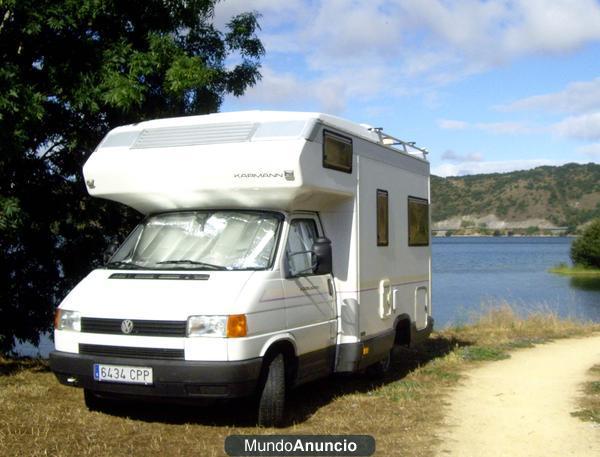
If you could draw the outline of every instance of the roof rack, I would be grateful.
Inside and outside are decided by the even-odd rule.
[[[377,134],[379,138],[379,142],[384,145],[392,147],[397,146],[401,146],[403,151],[408,154],[412,154],[409,149],[417,151],[421,153],[424,160],[426,160],[429,152],[426,148],[417,147],[415,142],[409,142],[401,140],[388,134],[383,132],[383,128],[379,127],[371,127],[367,129]]]

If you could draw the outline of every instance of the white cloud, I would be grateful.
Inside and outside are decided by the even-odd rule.
[[[302,43],[306,43],[309,56],[308,62],[315,68],[339,68],[339,65],[357,64],[362,65],[378,60],[397,57],[401,47],[404,17],[390,2],[376,0],[367,2],[352,0],[328,0],[320,3],[319,7],[311,21],[303,27],[299,34]]]
[[[596,78],[591,81],[582,81],[569,83],[564,90],[553,93],[537,95],[521,99],[505,105],[499,106],[498,108],[505,111],[520,110],[540,110],[561,113],[582,113],[596,110],[600,110],[600,78]]]
[[[234,16],[244,12],[254,11],[262,15],[259,22],[263,28],[280,27],[282,24],[295,22],[309,12],[303,0],[288,0],[284,1],[274,0],[225,0],[220,1],[216,4],[214,18],[216,26],[220,29],[224,29],[226,23]]]
[[[461,154],[454,152],[456,151],[448,150],[441,155],[442,160],[447,160],[457,162],[479,162],[483,161],[483,156],[479,153],[471,153]]]
[[[600,140],[600,112],[596,112],[577,116],[571,116],[555,124],[552,128],[559,135],[571,138],[585,140]]]
[[[579,47],[588,41],[600,39],[600,6],[596,0],[522,0],[513,2],[518,6],[518,20],[512,23],[507,27],[504,46],[510,54],[521,55],[527,53],[553,53],[569,51]]]
[[[261,71],[262,75],[262,79],[260,85],[247,90],[245,98],[248,103],[258,102],[276,105],[283,104],[299,96],[303,91],[306,83],[300,80],[294,75],[290,73],[276,73],[268,67],[263,67]],[[259,86],[264,86],[265,90]]]
[[[515,134],[530,133],[541,129],[521,122],[493,122],[485,123],[479,122],[475,123],[471,123],[464,121],[456,120],[442,119],[438,121],[439,127],[443,129],[456,130],[460,130],[473,129],[495,134]]]
[[[470,60],[477,60],[487,65],[494,65],[512,58],[531,53],[552,53],[569,51],[581,46],[587,42],[600,39],[600,5],[594,0],[493,0],[489,1],[469,0],[398,0],[404,11],[413,21],[418,28],[426,30],[430,35],[430,39],[436,46],[445,47],[466,57]]]
[[[443,163],[432,168],[432,174],[443,177],[450,176],[459,176],[475,174],[494,173],[502,173],[519,170],[526,170],[545,165],[561,165],[568,162],[564,161],[560,161],[540,159],[534,159],[530,160],[493,161],[479,162],[469,161],[455,164]]]
[[[600,3],[594,0],[376,0],[370,1],[354,0],[228,0],[216,4],[215,21],[221,28],[233,14],[254,10],[262,14],[260,21],[263,30],[260,35],[267,52],[264,62],[272,71],[257,88],[266,91],[272,90],[266,83],[277,78],[289,79],[291,70],[281,63],[281,58],[296,58],[293,77],[300,85],[316,89],[318,98],[328,106],[336,105],[338,110],[356,96],[368,101],[383,97],[397,98],[408,93],[426,95],[437,87],[508,62],[512,59],[533,54],[562,53],[576,49],[590,42],[600,40]],[[327,87],[344,89],[337,95],[347,98],[340,102],[327,92]],[[518,130],[517,126],[489,126],[499,131]],[[287,90],[290,105],[297,99],[295,92]]]
[[[475,123],[473,128],[495,134],[516,134],[529,133],[535,130],[534,128],[530,126],[520,122],[512,122],[507,122],[481,123]]]
[[[300,79],[292,73],[276,73],[269,67],[262,67],[262,81],[256,86],[248,89],[240,102],[249,106],[265,105],[283,110],[291,104],[298,106],[308,106],[312,109],[329,113],[339,113],[344,110],[346,98],[345,94],[348,89],[342,79],[333,79],[310,81]]]
[[[505,1],[495,1],[481,2],[477,0],[459,0],[455,1],[433,0],[401,0],[404,11],[409,17],[414,27],[429,34],[428,38],[433,46],[453,49],[462,54],[467,54],[487,59],[484,55],[489,53],[489,46],[499,43],[496,36],[501,32],[499,25],[510,19],[510,13]]]

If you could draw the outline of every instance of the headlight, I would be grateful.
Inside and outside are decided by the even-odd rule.
[[[201,336],[210,337],[229,337],[227,338],[244,337],[247,335],[247,321],[245,315],[231,315],[227,316],[192,316],[188,318],[187,325],[187,337]]]
[[[194,337],[199,336],[208,337],[226,337],[227,320],[227,316],[189,316],[187,324],[187,337]]]
[[[63,330],[81,332],[81,317],[79,312],[60,309],[57,309],[55,315],[54,326],[56,330]]]

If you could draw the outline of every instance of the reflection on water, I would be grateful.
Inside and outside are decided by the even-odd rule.
[[[561,263],[568,263],[572,238],[500,237],[446,237],[434,239],[432,245],[432,306],[437,329],[452,323],[465,322],[475,313],[481,313],[482,307],[508,303],[522,314],[538,311],[556,313],[560,316],[600,322],[600,280],[596,278],[578,278],[552,274],[547,270]]]
[[[570,285],[575,288],[583,290],[592,291],[600,291],[600,277],[593,277],[578,276],[570,278]]]

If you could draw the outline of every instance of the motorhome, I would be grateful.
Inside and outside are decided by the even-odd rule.
[[[83,166],[85,182],[90,195],[126,204],[146,216],[102,267],[94,270],[70,292],[57,309],[55,321],[55,351],[50,354],[50,366],[61,383],[83,388],[86,405],[95,410],[109,399],[158,397],[175,400],[216,399],[255,396],[260,425],[278,425],[283,421],[285,394],[292,387],[333,373],[386,370],[394,345],[411,345],[427,337],[432,330],[429,165],[425,150],[373,128],[321,113],[247,111],[155,120],[119,127],[109,132]]]

